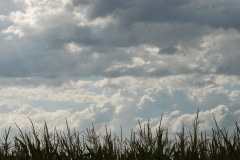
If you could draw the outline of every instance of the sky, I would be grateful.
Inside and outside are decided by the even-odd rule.
[[[129,135],[132,129],[138,129],[138,121],[145,123],[149,120],[152,127],[157,127],[162,115],[162,122],[171,134],[180,131],[182,124],[191,125],[197,111],[199,110],[200,129],[207,130],[215,126],[213,115],[220,126],[224,126],[231,130],[235,122],[240,122],[240,23],[239,19],[240,11],[240,0],[184,0],[178,1],[170,0],[16,0],[1,0],[0,7],[0,134],[11,125],[13,132],[17,130],[15,123],[22,129],[28,129],[30,125],[29,117],[37,127],[42,127],[45,121],[51,129],[66,130],[65,120],[67,119],[70,127],[80,131],[93,126],[100,132],[105,130],[105,125],[117,134],[122,126],[125,135]]]

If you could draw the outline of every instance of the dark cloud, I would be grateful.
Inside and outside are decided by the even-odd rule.
[[[129,8],[135,4],[130,0],[130,1],[112,0],[113,1],[107,0],[96,0],[98,1],[94,1],[94,2],[91,6],[89,10],[89,18],[94,19],[94,18],[103,17],[114,14],[115,13],[116,15],[118,11],[123,11],[128,8]]]
[[[13,16],[11,30],[7,26],[1,33],[2,37],[0,46],[1,50],[0,69],[0,77],[27,77],[36,76],[49,78],[66,77],[85,77],[95,75],[100,76],[115,77],[128,75],[137,76],[164,76],[176,74],[188,74],[196,72],[200,74],[217,73],[222,74],[226,73],[235,75],[239,73],[237,69],[239,66],[235,59],[238,58],[238,44],[234,42],[232,47],[223,47],[219,46],[218,52],[209,52],[208,57],[202,57],[196,61],[193,55],[198,56],[196,52],[206,52],[200,48],[201,38],[210,34],[219,28],[238,28],[238,21],[235,21],[238,12],[237,7],[239,3],[234,1],[224,2],[210,1],[194,1],[186,0],[182,1],[166,0],[151,0],[147,1],[141,0],[124,1],[114,0],[98,0],[86,1],[72,1],[73,6],[85,6],[85,10],[74,10],[63,8],[70,3],[64,5],[61,12],[48,12],[46,8],[42,9],[40,5],[38,9],[46,11],[43,15],[39,14],[34,15],[36,19],[32,21],[26,17],[31,17],[33,13],[24,12],[19,15]],[[143,45],[148,45],[157,47],[160,54],[155,58],[146,55],[148,51],[140,50],[126,52],[132,48],[138,48]],[[137,55],[147,62],[142,66],[134,66],[131,59]],[[73,42],[81,48],[77,53],[71,53],[71,51],[66,49],[66,46]],[[220,59],[213,58],[216,53],[220,53],[226,61],[220,63]],[[14,20],[14,18],[24,15],[26,15],[24,21]],[[227,52],[233,52],[232,56],[236,58],[228,58]],[[83,19],[76,16],[76,11],[83,15]],[[175,59],[166,57],[167,55],[178,56]],[[120,67],[112,68],[115,63],[120,64]],[[112,18],[108,23],[106,19],[108,15]],[[23,36],[21,38],[18,32],[22,32]],[[32,23],[36,23],[34,27],[30,27]],[[103,18],[99,23],[98,18]],[[190,58],[184,57],[188,54]],[[192,63],[190,68],[188,63]]]
[[[72,2],[74,6],[83,5],[87,5],[91,3],[91,1],[89,0],[72,0]]]
[[[160,50],[159,53],[159,54],[163,54],[174,55],[178,50],[177,46],[175,45],[171,45],[167,47]]]
[[[228,1],[224,2],[214,1],[209,2],[207,1],[196,1],[186,0],[182,1],[166,0],[148,0],[150,1],[138,0],[123,1],[115,0],[96,0],[94,1],[89,1],[88,3],[89,7],[87,16],[91,19],[94,19],[100,17],[104,17],[110,15],[114,17],[121,25],[130,25],[137,22],[150,23],[174,22],[183,23],[195,23],[199,25],[208,25],[215,28],[221,28],[219,27],[228,28],[233,28],[240,29],[240,24],[238,20],[239,11],[240,3],[236,1]],[[77,4],[74,0],[73,4],[81,5],[85,1],[78,1]]]
[[[218,74],[234,75],[235,75],[239,76],[240,74],[239,67],[240,69],[240,64],[238,62],[240,58],[240,56],[234,56],[234,59],[228,60],[224,65],[220,66],[219,67],[217,71]]]

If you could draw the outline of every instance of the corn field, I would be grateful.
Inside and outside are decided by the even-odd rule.
[[[106,132],[103,134],[99,134],[95,131],[94,126],[84,132],[80,132],[69,128],[67,121],[66,122],[67,131],[63,132],[59,132],[55,129],[53,132],[49,132],[46,122],[41,130],[36,130],[31,120],[32,128],[29,132],[23,132],[17,124],[19,132],[11,141],[9,135],[11,128],[6,129],[4,135],[0,141],[0,159],[3,160],[60,160],[229,160],[240,160],[240,129],[236,121],[234,131],[229,135],[228,131],[224,128],[220,128],[215,119],[215,126],[211,132],[211,136],[207,136],[205,132],[199,132],[198,130],[199,122],[197,114],[190,129],[186,133],[184,125],[181,131],[175,134],[175,138],[168,138],[168,130],[160,123],[157,129],[153,132],[150,127],[149,123],[141,125],[139,121],[139,128],[137,132],[131,132],[131,138],[124,138],[120,132],[120,136],[113,134],[106,128]]]

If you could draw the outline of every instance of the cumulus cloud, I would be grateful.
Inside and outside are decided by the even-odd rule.
[[[223,17],[219,23],[219,27],[214,27],[218,22],[212,24],[215,18],[215,14],[224,14],[220,12],[225,4],[213,1],[208,3],[204,2],[192,1],[173,2],[167,1],[151,1],[147,3],[143,1],[135,1],[123,2],[102,0],[85,2],[85,1],[60,1],[54,2],[41,1],[37,2],[19,1],[16,3],[22,3],[22,9],[14,9],[6,15],[11,24],[2,29],[1,35],[3,36],[1,48],[3,52],[1,60],[1,76],[17,77],[22,76],[28,77],[35,76],[54,78],[61,76],[70,77],[78,76],[82,77],[94,75],[107,76],[112,77],[129,75],[144,76],[163,76],[175,74],[198,72],[209,73],[219,73],[238,74],[237,63],[232,61],[238,58],[238,48],[239,34],[237,24],[230,23]],[[230,11],[229,7],[238,6],[232,1],[224,8],[228,14],[228,19],[234,19],[234,14],[237,10]],[[146,45],[157,48],[159,53],[155,55],[151,54],[142,46]],[[140,66],[135,66],[135,60],[140,57],[144,63]],[[223,30],[224,25],[232,25]],[[202,13],[207,14],[212,16],[203,16]],[[201,20],[204,18],[208,18],[213,20]],[[201,24],[195,22],[196,18]],[[168,57],[171,55],[177,55],[174,57]],[[69,10],[70,5],[74,8]],[[127,24],[122,22],[128,20]],[[81,68],[88,68],[86,71]]]
[[[100,130],[105,122],[115,130],[121,125],[131,129],[137,125],[137,119],[145,121],[151,117],[156,126],[161,113],[165,114],[163,120],[173,132],[178,130],[183,120],[187,121],[193,118],[198,108],[203,119],[202,124],[203,128],[212,127],[212,122],[206,118],[215,113],[217,118],[221,124],[226,125],[238,119],[239,111],[239,60],[240,24],[238,20],[240,2],[234,0],[230,0],[226,2],[214,0],[209,1],[201,0],[194,1],[190,0],[177,1],[171,0],[131,0],[127,1],[107,0],[62,0],[52,1],[4,0],[0,5],[0,95],[0,111],[5,125],[1,126],[1,130],[18,119],[22,126],[27,126],[29,116],[38,124],[48,119],[51,125],[63,126],[64,116],[68,119],[73,127],[77,128],[86,127],[94,121]]]

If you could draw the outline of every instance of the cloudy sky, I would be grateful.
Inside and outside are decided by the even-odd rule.
[[[183,122],[190,123],[199,108],[200,113],[201,129],[207,129],[214,126],[213,115],[220,125],[231,128],[235,121],[240,121],[240,23],[239,19],[240,11],[240,0],[183,0],[179,1],[171,0],[18,0],[1,0],[0,7],[0,133],[9,126],[16,128],[14,121],[23,129],[30,125],[29,116],[36,126],[42,126],[45,120],[51,128],[55,126],[60,130],[66,129],[65,118],[68,120],[70,127],[81,130],[92,126],[92,122],[99,131],[103,130],[105,124],[114,131],[118,131],[121,125],[126,133],[130,134],[130,130],[137,127],[138,120],[144,123],[149,119],[153,128],[158,125],[161,116],[163,113],[163,122],[170,132],[178,132]]]

